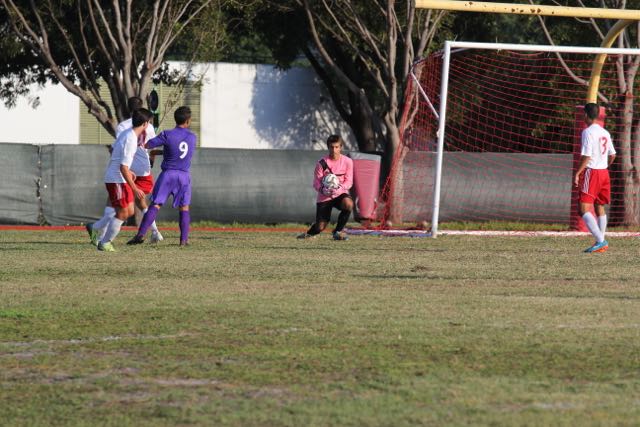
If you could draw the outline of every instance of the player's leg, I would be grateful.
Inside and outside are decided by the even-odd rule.
[[[607,222],[607,218],[605,206],[602,204],[595,203],[594,206],[597,219],[597,222],[600,230],[603,236],[603,238],[606,232]]]
[[[153,188],[153,178],[151,174],[146,176],[138,176],[135,181],[136,185],[147,195],[151,195]],[[155,221],[150,224],[151,234],[152,232],[150,242],[155,243],[162,241],[163,237],[160,233],[158,229]],[[145,199],[136,199],[136,205],[144,217],[148,209],[148,205],[146,197]]]
[[[105,236],[98,242],[98,249],[102,251],[114,251],[112,243],[120,231],[122,225],[134,212],[134,199],[133,192],[127,184],[107,184],[111,202],[115,210],[115,215],[110,221],[106,228]]]
[[[606,240],[605,236],[607,225],[607,218],[605,206],[610,203],[610,178],[608,170],[603,170],[599,172],[600,177],[599,178],[600,190],[594,204],[595,208],[595,212],[597,219],[597,223],[602,235],[604,242],[598,252],[604,252],[608,247],[608,243]]]
[[[608,242],[605,237],[605,234],[607,223],[606,211],[604,205],[599,204],[595,203],[595,211],[597,218],[597,223],[603,238],[602,242],[597,242],[596,244],[597,248],[592,251],[594,252],[605,252],[608,248]]]
[[[109,198],[108,197],[106,205],[104,209],[103,216],[98,220],[93,223],[89,223],[86,227],[92,242],[95,246],[103,238],[106,231],[107,226],[111,220],[115,215],[115,209],[111,205]]]
[[[140,244],[144,242],[144,238],[146,234],[152,223],[154,223],[161,206],[160,204],[154,204],[150,207],[149,207],[144,215],[139,227],[137,234],[133,238],[126,243],[129,245]]]
[[[190,175],[187,173],[177,173],[176,177],[179,183],[178,190],[174,194],[173,206],[179,208],[180,245],[184,246],[188,245],[189,240],[190,218],[190,214],[189,207],[191,203],[191,184]]]
[[[594,237],[596,241],[595,244],[585,250],[584,252],[593,252],[603,247],[604,237],[599,227],[596,219],[592,213],[591,213],[594,208],[592,203],[581,202],[580,203],[580,211],[584,222],[588,229]]]
[[[585,252],[593,252],[598,249],[604,240],[603,234],[601,232],[596,219],[592,213],[597,194],[599,193],[599,176],[597,170],[587,169],[583,175],[579,187],[580,188],[579,203],[580,213],[585,224],[588,229],[594,237],[596,241],[594,245],[584,251]]]
[[[180,239],[180,246],[184,246],[188,245],[190,224],[190,217],[189,206],[187,205],[185,206],[180,206],[179,211],[179,217]]]
[[[162,172],[159,177],[157,182],[153,189],[151,200],[152,204],[144,215],[139,227],[137,234],[130,240],[126,243],[131,245],[143,243],[146,234],[152,223],[154,223],[161,206],[165,203],[172,191],[172,182],[171,177],[164,172]]]
[[[306,232],[296,236],[300,239],[310,238],[314,237],[320,233],[325,229],[327,225],[330,220],[332,205],[331,200],[326,202],[321,202],[316,204],[316,216],[315,221]]]
[[[340,212],[336,226],[333,232],[333,236],[334,240],[347,240],[348,236],[343,231],[344,228],[350,216],[353,209],[353,200],[346,194],[344,194],[339,197],[340,200],[336,202],[336,207]]]

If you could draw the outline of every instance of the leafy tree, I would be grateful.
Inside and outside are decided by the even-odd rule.
[[[71,93],[78,97],[88,110],[110,134],[114,135],[117,122],[127,117],[126,100],[132,96],[147,97],[153,78],[171,84],[180,78],[167,70],[165,59],[173,46],[186,50],[181,54],[195,60],[203,53],[215,52],[220,44],[224,33],[218,16],[223,0],[136,0],[115,0],[108,2],[97,0],[0,0],[0,50],[8,57],[0,66],[1,87],[0,96],[8,106],[15,102],[16,97],[28,93],[28,84],[50,81],[61,84]],[[106,84],[114,107],[114,112],[100,93],[100,84]],[[178,43],[180,35],[185,37]]]
[[[640,55],[620,55],[614,62],[613,71],[616,85],[606,91],[600,90],[597,95],[599,102],[607,107],[609,112],[609,122],[613,122],[618,131],[618,136],[615,142],[619,159],[612,169],[614,173],[613,184],[620,187],[623,194],[622,201],[612,201],[613,204],[622,204],[622,215],[618,218],[612,218],[614,223],[632,226],[640,226],[640,201],[638,197],[640,190],[640,114],[635,105],[634,96],[638,86],[637,78],[640,67]],[[600,46],[608,33],[615,23],[609,20],[598,20],[592,19],[576,20],[581,26],[571,21],[545,18],[539,17],[539,24],[549,44],[566,44]],[[620,34],[614,43],[614,47],[625,48],[639,48],[640,23],[634,23],[626,27]],[[624,9],[628,6],[638,8],[638,2],[629,3],[613,0],[591,5],[591,7],[606,6],[610,8]],[[565,65],[566,72],[578,83],[587,86],[588,82],[578,78],[570,67]],[[574,31],[568,31],[570,25]],[[589,5],[581,3],[583,7]]]
[[[400,142],[399,125],[406,76],[413,61],[428,52],[437,40],[446,36],[447,16],[445,12],[416,9],[414,0],[378,0],[365,2],[348,0],[289,0],[274,2],[264,0],[254,7],[250,17],[252,28],[269,41],[269,47],[278,66],[287,68],[302,55],[313,68],[326,87],[337,110],[353,131],[361,151],[385,150],[387,161],[392,157]]]

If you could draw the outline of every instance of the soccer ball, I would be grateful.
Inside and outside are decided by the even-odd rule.
[[[334,190],[338,188],[339,188],[340,184],[339,178],[334,174],[330,173],[330,174],[325,175],[322,180],[322,184],[324,189],[329,190]]]

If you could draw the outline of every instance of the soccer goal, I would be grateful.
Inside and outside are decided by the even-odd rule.
[[[585,125],[582,112],[596,55],[606,54],[597,94],[605,127],[611,132],[618,156],[612,168],[612,202],[609,215],[611,223],[622,223],[626,214],[625,199],[629,197],[628,167],[637,135],[637,113],[625,95],[625,84],[635,86],[629,74],[639,57],[640,49],[598,48],[455,42],[446,42],[444,50],[414,64],[406,91],[401,127],[401,143],[395,154],[382,197],[384,204],[382,217],[391,224],[430,223],[432,237],[437,235],[439,221],[493,221],[564,224],[575,227],[578,194],[572,184],[572,177],[579,158],[580,134]]]

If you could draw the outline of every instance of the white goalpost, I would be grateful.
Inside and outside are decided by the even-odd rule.
[[[635,191],[629,180],[636,157],[640,155],[640,110],[626,99],[623,78],[629,79],[627,72],[640,55],[640,49],[594,47],[533,45],[447,41],[443,50],[413,64],[405,96],[401,125],[401,142],[394,156],[382,197],[380,234],[439,236],[441,222],[503,223],[510,229],[519,229],[526,233],[541,228],[531,224],[552,224],[555,230],[584,230],[577,214],[578,196],[572,177],[579,158],[580,135],[585,126],[582,108],[586,102],[598,102],[601,107],[600,121],[610,132],[619,155],[612,166],[612,201],[609,211],[612,225],[625,222],[629,211],[629,193]]]
[[[449,82],[451,58],[452,52],[459,52],[466,49],[501,51],[524,52],[547,52],[555,54],[565,54],[563,53],[594,55],[604,54],[609,55],[640,55],[640,49],[606,48],[581,47],[573,46],[520,45],[516,44],[486,43],[447,41],[442,52],[442,65],[440,95],[440,102],[437,117],[438,122],[437,129],[437,151],[435,164],[431,225],[431,237],[437,237],[441,203],[442,174],[443,170],[443,159],[445,155],[445,143],[447,136],[447,111],[449,95]],[[434,101],[430,100],[425,90],[420,86],[419,92],[429,107],[433,108]],[[420,82],[414,73],[413,78],[419,86]]]

